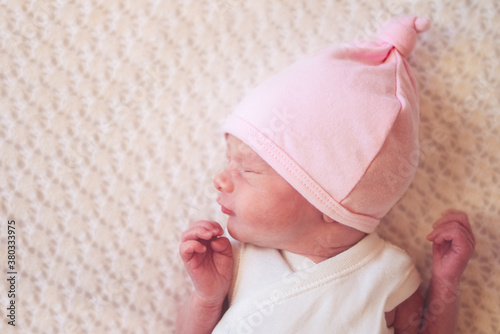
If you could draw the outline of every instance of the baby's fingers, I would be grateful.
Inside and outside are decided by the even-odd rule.
[[[448,210],[442,213],[442,217],[436,221],[433,225],[434,229],[441,225],[450,222],[456,222],[460,224],[467,230],[469,234],[473,235],[472,230],[467,214],[461,211],[454,209],[448,209]]]
[[[196,240],[200,239],[205,240],[209,240],[214,237],[222,235],[223,231],[219,224],[214,222],[204,221],[200,221],[194,223],[192,227],[182,233],[181,238],[182,242],[189,240]]]
[[[203,253],[207,251],[207,247],[201,243],[197,241],[193,240],[189,240],[182,243],[181,244],[179,248],[179,252],[181,257],[184,262],[188,262],[191,261],[194,255]]]
[[[222,228],[219,223],[215,222],[216,221],[202,220],[198,220],[200,221],[195,221],[190,224],[190,228],[201,226],[206,228],[210,230],[218,231],[222,231]]]
[[[461,224],[455,221],[452,221],[447,223],[438,225],[427,237],[428,240],[433,242],[437,244],[441,244],[447,242],[451,242],[453,248],[467,249],[471,253],[475,246],[475,242],[472,234]]]
[[[232,248],[229,240],[225,237],[220,237],[222,238],[218,238],[211,241],[211,248],[216,252],[226,255],[231,256],[232,254]]]

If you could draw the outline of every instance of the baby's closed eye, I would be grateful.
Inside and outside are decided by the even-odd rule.
[[[259,174],[259,173],[256,169],[249,167],[242,166],[240,170],[242,173],[246,173]]]

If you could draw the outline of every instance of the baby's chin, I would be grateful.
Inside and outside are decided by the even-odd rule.
[[[231,218],[233,217],[229,217],[227,221],[227,231],[230,236],[234,239],[241,242],[245,242],[241,240],[239,239],[241,239],[239,235],[233,225],[234,223]]]
[[[233,239],[242,243],[249,243],[254,244],[254,239],[253,241],[251,237],[252,235],[250,232],[246,231],[242,228],[242,224],[236,221],[235,217],[230,216],[227,221],[227,231],[228,233]]]
[[[277,248],[267,240],[265,241],[261,238],[257,237],[252,233],[236,228],[231,228],[231,225],[228,221],[227,231],[231,238],[241,243],[248,244],[259,247],[266,248]]]

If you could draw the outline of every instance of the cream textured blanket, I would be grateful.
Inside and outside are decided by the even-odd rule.
[[[495,0],[477,1],[428,0],[404,1],[309,0],[279,1],[256,0],[74,1],[50,0],[30,1],[0,0],[0,283],[0,333],[172,333],[177,309],[192,288],[177,252],[181,232],[195,219],[225,220],[216,203],[211,177],[224,165],[224,143],[219,129],[224,118],[249,89],[298,58],[331,44],[373,37],[379,26],[394,16],[416,14],[433,20],[432,30],[422,35],[410,59],[421,90],[421,161],[411,189],[380,225],[380,234],[410,252],[427,283],[430,274],[431,248],[425,237],[440,212],[452,206],[469,212],[477,240],[477,248],[463,279],[458,333],[500,333],[500,228],[500,33],[500,2]]]

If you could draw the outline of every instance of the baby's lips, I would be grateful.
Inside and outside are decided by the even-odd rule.
[[[221,205],[221,210],[224,214],[231,215],[235,215],[233,214],[235,213],[230,210],[226,208],[227,207]]]
[[[220,196],[217,200],[217,202],[221,207],[221,212],[228,215],[234,215],[234,212],[226,207],[222,202],[220,198]]]

